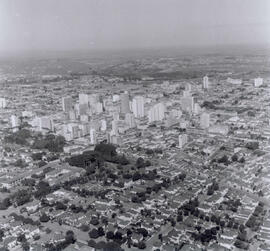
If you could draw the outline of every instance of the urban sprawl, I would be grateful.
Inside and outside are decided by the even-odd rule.
[[[41,75],[38,80],[28,80],[23,77],[1,79],[0,103],[0,250],[77,250],[81,251],[94,250],[270,250],[270,156],[270,109],[270,78],[257,76],[250,78],[236,78],[230,75],[222,77],[208,74],[199,78],[158,80],[148,77],[130,81],[120,77],[79,74],[68,77],[60,75]]]

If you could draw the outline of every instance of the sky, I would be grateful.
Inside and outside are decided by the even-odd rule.
[[[106,49],[168,47],[178,47],[185,46],[192,47],[243,44],[247,45],[262,44],[270,44],[270,0],[0,0],[0,51],[43,50]]]

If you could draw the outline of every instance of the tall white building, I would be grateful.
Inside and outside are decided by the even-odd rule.
[[[203,82],[202,85],[203,89],[208,89],[209,87],[209,80],[208,76],[204,76],[203,78]]]
[[[71,97],[62,97],[62,108],[64,112],[68,112],[72,110],[73,108],[73,102]]]
[[[79,124],[79,129],[81,132],[81,136],[85,136],[89,134],[89,124],[87,123],[81,123],[83,124]]]
[[[116,94],[117,95],[113,95],[112,98],[113,102],[118,102],[120,100],[120,96]]]
[[[0,108],[6,108],[7,106],[7,102],[5,98],[0,98]]]
[[[201,108],[199,104],[197,103],[195,103],[194,106],[194,111],[193,111],[195,115],[196,115],[200,114]]]
[[[90,130],[90,143],[94,145],[97,143],[96,130],[92,128]]]
[[[181,106],[183,110],[190,112],[192,112],[194,108],[194,98],[191,96],[185,96],[187,97],[182,97],[181,100]]]
[[[187,135],[186,134],[183,134],[179,135],[179,148],[183,148],[183,147],[187,142],[188,138],[187,140]]]
[[[132,110],[135,117],[138,118],[144,117],[145,113],[144,112],[144,97],[140,96],[137,96],[133,98],[132,103]]]
[[[80,121],[83,122],[89,122],[89,116],[85,114],[81,115],[80,116]]]
[[[254,81],[254,86],[257,87],[261,87],[259,86],[263,85],[263,78],[259,77],[257,78],[255,78]]]
[[[127,124],[128,128],[134,128],[136,126],[135,121],[134,114],[130,113],[127,113],[125,116],[125,123]]]
[[[78,112],[76,108],[75,110],[73,110],[69,111],[68,115],[70,120],[77,120],[78,118]]]
[[[107,124],[106,120],[102,119],[104,120],[101,120],[101,131],[106,131],[107,129]]]
[[[191,92],[188,90],[184,90],[183,93],[183,97],[191,97]]]
[[[99,114],[103,112],[103,103],[99,102],[97,102],[95,106],[95,108],[94,112],[97,114]]]
[[[80,93],[79,96],[79,104],[87,104],[88,105],[89,100],[88,96],[90,96],[88,94]]]
[[[79,104],[79,108],[78,106],[79,110],[79,115],[85,115],[89,113],[89,107],[87,103],[83,103],[85,104]]]
[[[118,121],[117,120],[113,120],[112,123],[112,134],[114,135],[118,135],[119,131],[118,125]]]
[[[121,113],[129,113],[130,111],[129,98],[129,94],[127,93],[122,93],[120,97],[121,101]]]
[[[149,123],[151,123],[155,121],[160,121],[164,119],[165,115],[165,111],[166,109],[163,103],[159,103],[150,108],[150,109],[148,113],[148,117]]]
[[[189,83],[188,82],[185,86],[185,91],[191,92],[191,84]]]
[[[68,130],[71,135],[71,138],[74,139],[79,137],[80,136],[79,133],[79,127],[78,125],[74,123],[70,123],[69,125],[68,123]]]
[[[113,120],[119,120],[119,113],[117,112],[113,112]]]
[[[209,128],[210,124],[210,115],[207,113],[205,112],[201,114],[200,121],[200,127],[203,129]]]
[[[14,132],[18,131],[20,125],[20,121],[18,117],[15,115],[11,115],[10,119],[11,123],[12,131]]]

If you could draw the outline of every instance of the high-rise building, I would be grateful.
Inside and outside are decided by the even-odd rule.
[[[0,108],[6,108],[7,106],[7,102],[5,98],[0,98]]]
[[[187,83],[185,87],[185,91],[191,92],[191,84],[189,83]]]
[[[84,103],[86,104],[79,104],[79,115],[84,115],[88,114],[89,109],[88,104]]]
[[[149,123],[151,123],[155,121],[160,121],[164,119],[165,115],[165,111],[166,109],[163,103],[159,103],[150,108],[150,109],[148,113],[148,117]]]
[[[106,120],[101,120],[101,131],[106,131],[107,129],[107,124]]]
[[[71,123],[69,124],[68,125],[68,131],[70,132],[72,140],[73,139],[78,138],[79,136],[79,126],[77,124]]]
[[[114,135],[118,135],[119,130],[118,125],[118,121],[117,120],[113,120],[112,123],[112,134]]]
[[[88,95],[89,96],[88,94],[80,93],[79,96],[79,104],[87,104],[88,106],[89,99]]]
[[[11,119],[10,117],[11,123],[11,127],[13,132],[14,132],[18,131],[20,124],[20,122],[19,118],[15,115],[11,115]]]
[[[81,132],[81,135],[84,136],[88,135],[89,133],[89,124],[87,123],[82,123],[84,124],[79,124],[79,128]]]
[[[255,78],[254,81],[254,86],[257,87],[261,87],[259,86],[263,85],[263,78],[257,77],[259,78]]]
[[[190,112],[192,112],[194,108],[194,98],[191,96],[185,96],[187,97],[182,97],[181,100],[181,106],[183,110]]]
[[[71,132],[70,132],[67,124],[63,124],[65,125],[62,125],[62,135],[65,139],[67,141],[71,141],[73,139],[72,136]]]
[[[39,130],[42,131],[53,131],[54,129],[54,125],[52,119],[50,117],[44,116],[45,117],[40,117],[39,120]]]
[[[72,120],[77,120],[78,118],[78,113],[77,109],[75,110],[73,110],[69,111],[68,116],[69,114],[69,119]]]
[[[125,123],[127,124],[128,128],[134,128],[136,126],[135,121],[134,114],[130,113],[127,113],[125,116]]]
[[[119,120],[119,113],[117,112],[113,112],[113,120]]]
[[[183,93],[183,97],[191,97],[192,96],[190,91],[188,90],[184,90]]]
[[[128,113],[130,112],[129,101],[129,94],[127,93],[122,93],[121,96],[121,113]]]
[[[203,129],[205,129],[209,127],[210,125],[210,115],[207,113],[205,112],[201,114],[200,121],[200,127]]]
[[[95,113],[98,114],[102,113],[103,111],[103,104],[101,102],[97,102],[95,106]]]
[[[197,115],[200,113],[201,108],[199,104],[197,103],[195,103],[194,106],[194,114]]]
[[[120,100],[120,96],[118,95],[113,95],[112,98],[113,102],[118,102]]]
[[[208,89],[209,85],[209,80],[208,76],[204,76],[203,78],[203,82],[202,85],[203,89]]]
[[[89,122],[89,116],[85,114],[81,115],[80,116],[80,121],[83,122]]]
[[[101,102],[100,103],[100,98],[99,94],[90,94],[92,95],[88,95],[88,101],[89,109],[91,110],[92,114],[97,114],[102,113],[103,109],[103,106]]]
[[[122,143],[122,139],[121,138],[119,135],[115,135],[111,133],[108,135],[108,142],[112,144],[119,145]]]
[[[182,114],[182,111],[177,109],[173,109],[172,111],[171,109],[171,115],[174,117],[181,118]]]
[[[183,148],[183,147],[187,142],[188,138],[187,140],[187,135],[186,134],[183,134],[179,135],[179,148]]]
[[[135,117],[138,118],[144,117],[145,113],[144,115],[144,98],[141,96],[137,96],[133,98],[132,103],[132,110]]]
[[[90,130],[90,143],[94,145],[97,143],[96,132],[96,130],[92,128]]]
[[[100,100],[99,94],[90,94],[92,95],[88,95],[88,102],[90,107],[93,106],[95,106]]]
[[[64,112],[68,112],[72,110],[73,108],[73,102],[71,97],[62,97],[62,108]]]
[[[168,127],[170,127],[178,123],[179,121],[179,119],[177,119],[174,112],[172,111],[171,111],[166,118],[165,122],[165,126]]]

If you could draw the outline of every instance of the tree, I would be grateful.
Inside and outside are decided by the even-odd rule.
[[[224,155],[224,156],[219,159],[218,158],[218,163],[225,163],[223,164],[228,165],[229,164],[229,160],[227,155]]]
[[[105,235],[104,229],[101,227],[98,228],[98,233],[100,237]]]
[[[235,155],[232,155],[231,160],[234,162],[238,161],[238,157],[237,154],[233,154]]]
[[[146,248],[146,244],[145,243],[141,241],[141,242],[138,243],[137,246],[139,249],[145,249]]]
[[[88,246],[95,248],[96,246],[96,242],[95,241],[91,239],[91,240],[88,241]]]
[[[112,144],[100,143],[101,144],[97,144],[94,150],[95,152],[99,152],[104,159],[108,161],[110,161],[114,158],[113,157],[117,156],[116,147],[113,145]]]
[[[33,153],[31,156],[34,161],[41,160],[42,160],[42,157],[47,153],[43,152],[39,152],[37,153]]]
[[[251,150],[255,150],[259,149],[259,143],[255,141],[251,142],[249,142],[246,144],[246,148]]]
[[[11,203],[9,198],[7,198],[3,199],[3,200],[0,204],[0,210],[4,210],[8,209],[11,205]]]
[[[139,172],[135,172],[132,177],[133,182],[134,181],[138,181],[137,180],[141,179],[141,174]]]
[[[144,160],[143,158],[139,157],[136,162],[136,167],[139,169],[145,167]]]
[[[82,225],[81,225],[80,229],[84,232],[88,232],[90,228],[89,227],[88,225],[84,224]]]
[[[30,202],[31,196],[31,194],[26,190],[20,190],[13,195],[14,196],[14,200],[17,205],[20,206],[25,204],[26,203]]]
[[[26,242],[22,242],[22,247],[23,251],[29,251],[30,249],[30,244],[29,243],[25,241]]]
[[[17,237],[17,241],[23,243],[21,242],[26,242],[27,241],[25,235],[26,234],[19,234]]]
[[[0,242],[1,242],[4,236],[4,230],[2,229],[0,229]]]
[[[50,219],[49,215],[48,217],[44,212],[40,217],[40,222],[48,222]]]
[[[74,244],[76,241],[76,239],[73,231],[72,230],[68,230],[66,233],[65,238],[66,243],[69,244]]]
[[[237,248],[241,249],[248,250],[249,246],[249,244],[245,242],[238,239],[237,238],[234,244]]]
[[[40,181],[37,185],[36,188],[37,190],[34,195],[35,195],[35,197],[39,199],[40,198],[41,198],[45,196],[51,192],[51,188],[48,182],[44,181]]]
[[[106,238],[109,239],[114,239],[114,233],[112,231],[108,231],[106,235]]]
[[[89,237],[93,239],[97,239],[99,237],[99,233],[97,229],[93,228],[89,233]]]
[[[67,208],[67,206],[63,203],[59,201],[58,200],[55,204],[55,209],[58,210],[66,210]]]
[[[182,222],[183,220],[183,216],[179,214],[177,216],[177,222]]]
[[[91,218],[90,224],[91,224],[95,226],[99,224],[99,222],[97,218],[96,217],[92,217],[92,220]]]
[[[139,228],[138,231],[141,235],[142,234],[145,239],[148,235],[148,231],[144,228]]]

